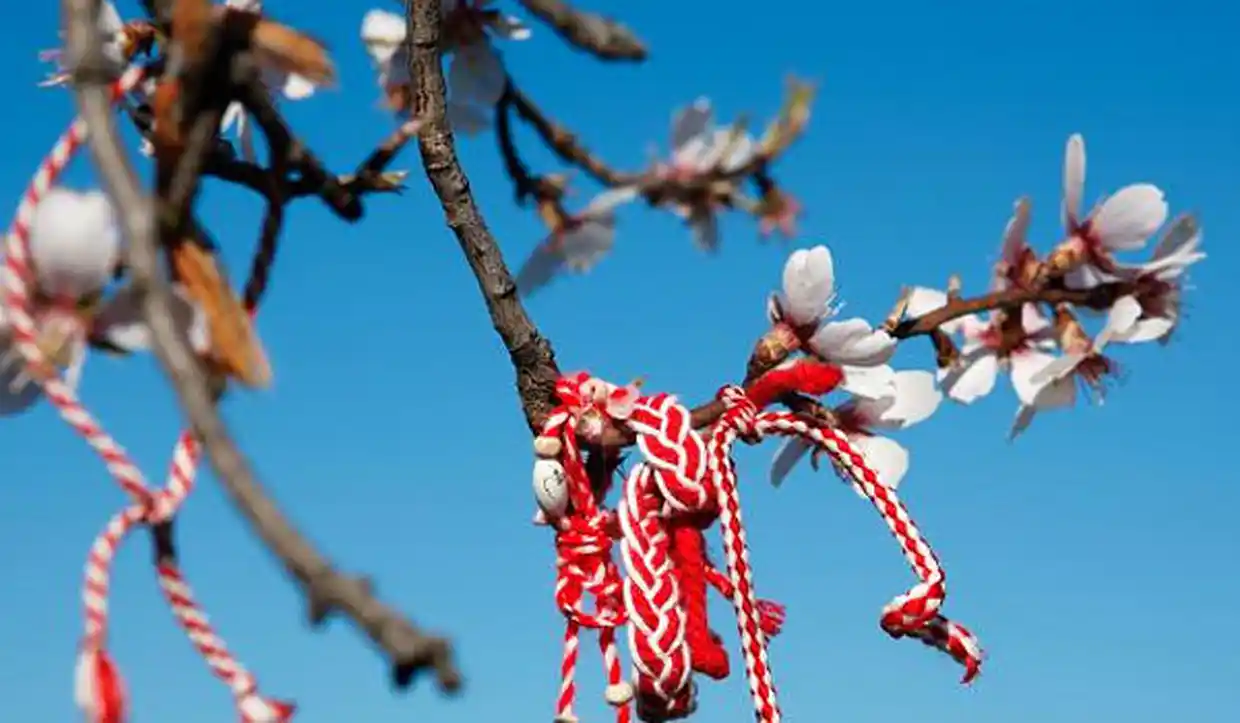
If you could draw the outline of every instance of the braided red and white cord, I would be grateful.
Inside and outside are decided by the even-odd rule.
[[[769,638],[778,633],[785,617],[782,607],[756,598],[731,449],[738,438],[752,444],[769,435],[798,435],[825,451],[838,469],[876,506],[919,578],[919,584],[884,608],[882,628],[894,637],[911,637],[944,651],[966,667],[965,683],[979,673],[983,653],[972,632],[938,614],[946,595],[943,568],[894,492],[885,486],[843,434],[790,414],[760,411],[761,407],[793,389],[822,395],[839,381],[838,371],[805,364],[776,373],[747,392],[728,385],[717,394],[725,410],[705,440],[693,430],[690,412],[667,393],[641,397],[623,419],[608,420],[634,434],[644,459],[625,477],[614,530],[602,503],[607,481],[588,479],[575,438],[581,415],[573,411],[589,405],[576,388],[585,375],[562,379],[557,392],[565,405],[553,413],[535,446],[542,458],[536,465],[535,488],[545,519],[556,527],[560,566],[556,597],[570,620],[559,720],[571,720],[572,674],[576,658],[576,615],[566,601],[579,600],[586,579],[610,593],[614,588],[608,533],[620,536],[625,575],[622,582],[636,686],[637,711],[642,720],[659,721],[688,716],[695,709],[694,671],[722,678],[727,674],[726,652],[716,661],[714,648],[692,638],[707,632],[703,602],[694,598],[699,583],[711,585],[733,601],[757,721],[771,723],[781,720],[767,648]],[[720,572],[706,561],[699,530],[715,518],[720,522],[727,573]],[[589,620],[610,630],[625,621],[608,600],[604,620]],[[583,549],[589,556],[589,568],[578,562],[565,566],[565,549]]]
[[[98,453],[119,485],[135,502],[113,518],[92,544],[86,567],[84,588],[85,632],[75,674],[75,699],[91,723],[121,723],[128,718],[127,695],[122,678],[106,649],[109,589],[112,563],[121,543],[136,526],[171,520],[193,487],[197,456],[196,442],[185,432],[177,443],[167,488],[152,492],[139,468],[82,404],[74,389],[58,376],[35,375],[48,399],[62,417]],[[23,196],[4,244],[3,299],[12,328],[14,345],[28,366],[41,366],[47,364],[36,340],[36,327],[31,311],[34,278],[29,249],[31,224],[36,208],[86,141],[87,125],[79,116],[62,135],[36,171]],[[176,617],[214,672],[232,686],[243,723],[282,723],[291,717],[292,705],[259,697],[252,676],[236,662],[212,630],[173,561],[163,561],[157,566],[161,587]],[[114,101],[137,86],[144,76],[144,67],[133,66],[111,87]]]

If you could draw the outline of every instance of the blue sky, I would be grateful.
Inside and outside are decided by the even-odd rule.
[[[946,612],[975,629],[990,653],[987,670],[974,689],[960,689],[953,663],[915,644],[889,641],[876,626],[880,607],[914,580],[872,509],[829,475],[800,471],[777,493],[763,482],[771,445],[739,455],[759,593],[787,604],[788,622],[771,655],[786,714],[793,720],[1063,723],[1098,721],[1222,723],[1235,718],[1240,655],[1224,622],[1240,589],[1234,570],[1240,501],[1229,460],[1233,304],[1240,216],[1240,106],[1226,88],[1240,87],[1228,16],[1200,0],[1177,3],[990,2],[862,4],[633,3],[593,0],[594,9],[620,13],[652,46],[648,67],[598,65],[566,49],[544,29],[506,55],[524,89],[621,166],[643,165],[648,143],[663,140],[670,108],[708,93],[726,115],[775,110],[789,70],[822,82],[812,129],[777,174],[808,206],[801,236],[788,246],[759,244],[749,219],[729,220],[722,255],[703,258],[668,214],[628,211],[615,254],[590,277],[561,282],[529,304],[564,366],[701,399],[740,375],[788,249],[824,241],[832,247],[848,312],[881,318],[904,283],[940,284],[954,271],[980,289],[1013,198],[1033,195],[1036,239],[1055,239],[1061,147],[1071,131],[1088,139],[1091,198],[1129,182],[1152,181],[1166,189],[1174,210],[1200,211],[1209,259],[1195,271],[1188,321],[1171,347],[1122,349],[1127,375],[1106,404],[1043,417],[1014,445],[1004,439],[1015,401],[1007,389],[971,408],[949,407],[903,437],[915,454],[904,496],[947,568],[950,590]],[[365,224],[347,227],[308,200],[293,207],[262,330],[278,374],[272,391],[232,398],[224,411],[264,480],[299,526],[346,568],[374,575],[384,598],[455,637],[469,687],[463,699],[444,700],[425,683],[406,695],[390,693],[382,662],[343,622],[309,633],[296,594],[208,480],[191,501],[179,525],[186,573],[224,636],[271,694],[297,699],[301,722],[550,720],[557,682],[561,620],[554,608],[551,534],[530,525],[529,442],[512,389],[510,367],[412,153],[412,188],[402,197],[374,198]],[[0,505],[0,718],[25,721],[73,719],[70,691],[83,563],[90,540],[123,500],[86,447],[46,407],[4,424]],[[137,720],[206,723],[232,719],[231,703],[172,623],[157,590],[143,538],[124,550],[115,575],[113,648],[132,689]],[[287,110],[296,127],[332,167],[346,171],[389,129],[357,31],[366,4],[276,0],[268,8],[329,42],[340,68],[341,88]],[[38,50],[56,44],[54,2],[16,4],[0,54],[9,111],[1,116],[0,195],[14,200],[72,111],[67,93],[39,89]],[[151,361],[95,360],[86,371],[84,397],[156,480],[163,477],[179,416]],[[521,260],[542,233],[533,214],[514,207],[489,137],[460,148],[480,203],[510,262]],[[260,206],[254,197],[211,187],[201,211],[239,269],[253,243]],[[726,723],[752,720],[742,678],[704,685],[702,719]],[[586,653],[581,712],[586,721],[605,717],[595,656]],[[902,366],[930,366],[929,347],[917,342],[901,354]],[[92,182],[84,160],[69,177],[80,186]],[[735,635],[720,605],[715,627]]]

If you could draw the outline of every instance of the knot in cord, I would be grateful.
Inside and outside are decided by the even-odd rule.
[[[556,541],[558,575],[556,597],[558,605],[567,619],[583,627],[597,629],[612,628],[624,624],[625,617],[619,573],[611,555],[612,541],[609,531],[610,516],[600,512],[588,517],[577,515],[562,520],[557,530]],[[588,614],[583,607],[583,596],[588,593],[595,597],[595,614]]]
[[[757,444],[761,439],[761,435],[757,428],[758,407],[746,393],[744,389],[736,385],[726,385],[719,390],[716,396],[725,406],[729,413],[724,417],[740,437],[750,444]]]

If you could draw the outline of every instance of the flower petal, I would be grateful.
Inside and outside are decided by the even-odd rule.
[[[938,289],[923,287],[912,287],[908,293],[904,312],[905,318],[913,318],[920,317],[942,308],[948,304],[948,298],[946,292]],[[976,316],[967,314],[945,322],[938,327],[945,333],[952,335],[965,332],[967,326],[973,322],[981,323]]]
[[[1065,150],[1062,179],[1063,189],[1061,212],[1061,220],[1065,229],[1071,230],[1081,220],[1080,211],[1086,173],[1086,155],[1083,137],[1079,134],[1073,134],[1068,139]]]
[[[613,211],[620,206],[632,202],[640,196],[640,189],[636,186],[621,186],[602,191],[593,198],[582,211],[580,216],[599,218],[614,216]]]
[[[50,296],[78,300],[102,290],[110,280],[120,252],[120,235],[116,225],[114,208],[106,195],[100,191],[81,193],[62,188],[52,188],[36,208],[31,226],[30,250],[40,288]]]
[[[903,429],[923,421],[933,415],[945,397],[937,387],[934,373],[918,370],[906,370],[894,374],[891,381],[893,392],[884,399],[858,399],[852,407],[870,426],[889,429]]]
[[[1044,369],[1057,360],[1054,355],[1037,350],[1025,349],[1012,353],[1009,358],[1012,384],[1018,398],[1024,404],[1031,406],[1042,388],[1057,378],[1058,373],[1048,379],[1043,376]],[[1062,358],[1069,358],[1068,354]]]
[[[709,253],[714,253],[718,251],[721,241],[721,235],[717,215],[708,209],[699,209],[691,213],[688,222],[690,229],[691,237],[696,248]]]
[[[401,15],[383,10],[374,9],[367,12],[363,17],[361,29],[361,38],[373,60],[380,65],[387,65],[396,51],[405,41],[407,30],[405,18]]]
[[[517,274],[516,284],[519,295],[528,296],[549,284],[562,269],[567,268],[579,273],[587,271],[599,262],[610,250],[614,241],[614,227],[595,221],[586,221],[577,228],[564,233],[561,238],[550,237],[538,246]]]
[[[1128,343],[1133,344],[1164,340],[1175,330],[1178,320],[1158,317],[1139,320],[1123,334],[1117,334],[1111,341],[1118,343]]]
[[[608,254],[614,245],[615,230],[614,224],[598,220],[590,220],[582,223],[575,229],[565,232],[561,241],[566,266],[573,271],[581,273],[590,270]]]
[[[860,366],[873,366],[885,364],[894,354],[898,342],[885,331],[873,329],[868,322],[860,318],[853,318],[843,321],[834,321],[823,324],[809,341],[809,347],[825,360]]]
[[[878,400],[885,400],[891,398],[896,391],[895,382],[895,372],[891,367],[883,365],[877,366],[859,366],[841,365],[843,376],[838,388],[843,391],[863,399]]]
[[[1073,378],[1063,378],[1043,386],[1039,391],[1033,404],[1023,404],[1019,407],[1011,429],[1009,433],[1009,440],[1013,440],[1029,427],[1037,413],[1041,411],[1072,406],[1075,402],[1076,392],[1076,386]]]
[[[1036,304],[1030,303],[1026,303],[1021,307],[1022,319],[1022,328],[1027,335],[1034,337],[1045,334],[1051,331],[1053,324],[1040,310]]]
[[[127,353],[132,353],[149,350],[151,345],[150,332],[136,291],[132,285],[127,285],[105,301],[96,315],[90,335],[92,339],[102,340],[109,346]],[[198,351],[206,348],[206,317],[199,307],[193,303],[182,289],[178,287],[173,289],[171,309],[174,322],[190,339],[191,347]]]
[[[13,344],[11,334],[0,330],[0,416],[12,416],[28,410],[42,397],[42,390],[39,384],[30,379],[25,372],[25,362]]]
[[[526,41],[532,36],[532,30],[517,17],[503,14],[497,14],[490,20],[489,25],[498,37],[506,40],[517,41]]]
[[[1156,245],[1153,250],[1153,258],[1158,259],[1179,254],[1186,250],[1196,250],[1200,243],[1200,229],[1195,217],[1189,214],[1182,214],[1173,220]]]
[[[979,346],[965,353],[956,366],[942,374],[940,384],[949,398],[963,404],[970,404],[993,391],[998,375],[999,367],[998,358],[991,350]]]
[[[315,84],[305,77],[295,73],[290,73],[284,79],[282,90],[283,95],[290,100],[299,100],[307,98],[313,95],[316,89]]]
[[[449,64],[448,83],[451,98],[461,102],[466,102],[488,108],[495,106],[503,94],[507,81],[506,72],[497,53],[488,42],[482,41],[462,46],[455,51]]]
[[[1151,184],[1134,184],[1125,187],[1104,201],[1092,215],[1091,229],[1105,248],[1113,250],[1133,250],[1142,247],[1166,220],[1169,212],[1162,190]]]
[[[769,476],[770,482],[774,487],[779,487],[790,472],[812,448],[810,443],[799,437],[788,437],[783,439],[772,460]]]
[[[851,434],[846,436],[852,444],[862,455],[869,467],[874,471],[879,482],[890,489],[897,489],[909,469],[909,453],[902,445],[886,437]]]
[[[1000,256],[1001,260],[1010,264],[1019,262],[1024,251],[1028,246],[1027,237],[1031,219],[1031,204],[1028,198],[1022,198],[1015,201],[1013,213],[1006,224],[1002,238]]]
[[[1127,295],[1117,300],[1110,308],[1105,326],[1095,339],[1093,344],[1095,352],[1099,352],[1112,340],[1129,332],[1142,316],[1143,310],[1137,299],[1131,295]]]
[[[712,170],[717,167],[728,172],[736,171],[751,160],[755,151],[755,141],[750,135],[735,127],[715,129],[706,139],[706,146],[696,161],[696,165],[703,171]]]
[[[703,142],[713,125],[713,108],[710,100],[705,97],[699,97],[691,106],[677,110],[673,115],[670,137],[671,149],[673,158],[679,156],[683,148],[693,141]]]
[[[489,130],[491,123],[491,116],[487,110],[472,104],[449,100],[446,109],[446,116],[455,133],[465,136],[473,136]]]
[[[834,295],[834,272],[832,255],[826,245],[819,245],[809,249],[799,249],[790,255],[784,267],[782,281],[784,297],[781,307],[790,322],[799,325],[815,323],[825,315],[827,307]]]
[[[907,295],[905,312],[906,316],[913,317],[923,316],[946,306],[948,299],[946,292],[941,290],[925,287],[912,287]]]

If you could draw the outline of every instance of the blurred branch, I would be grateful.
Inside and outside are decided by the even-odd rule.
[[[1027,303],[1042,303],[1052,305],[1065,303],[1097,310],[1105,310],[1111,307],[1117,299],[1135,291],[1139,282],[1122,281],[1101,284],[1087,289],[1069,289],[1056,284],[1047,288],[1023,289],[1015,288],[971,298],[950,297],[945,306],[920,316],[901,320],[890,328],[891,335],[899,339],[931,334],[944,324],[958,318],[983,311],[1020,306]]]
[[[707,194],[727,198],[739,196],[739,183],[751,177],[767,193],[778,190],[769,173],[769,165],[799,139],[807,123],[814,88],[806,84],[790,79],[787,97],[781,111],[769,125],[755,152],[742,164],[727,168],[721,165],[689,178],[674,178],[651,171],[627,172],[615,169],[581,143],[573,132],[552,119],[510,79],[504,100],[536,133],[561,160],[583,170],[602,185],[609,187],[636,186],[651,205],[657,206],[670,202],[695,203]]]
[[[521,0],[523,6],[532,14],[551,27],[569,44],[602,60],[613,61],[641,61],[647,58],[647,49],[631,30],[617,21],[595,14],[577,10],[562,0]]]
[[[172,315],[170,287],[161,273],[153,204],[141,189],[113,122],[109,86],[113,81],[104,58],[99,34],[95,31],[99,10],[98,0],[63,0],[68,51],[79,105],[89,129],[90,147],[104,184],[117,207],[121,224],[129,243],[128,262],[135,291],[140,295],[157,355],[170,378],[190,424],[204,448],[217,477],[240,512],[301,587],[308,600],[312,622],[322,622],[330,612],[339,611],[351,618],[392,660],[397,684],[406,685],[418,669],[435,668],[443,689],[455,689],[460,683],[446,641],[423,634],[402,616],[375,598],[366,580],[340,574],[285,518],[260,484],[216,410],[206,374]],[[278,139],[273,139],[273,150],[279,149]],[[222,92],[218,87],[201,91]]]

